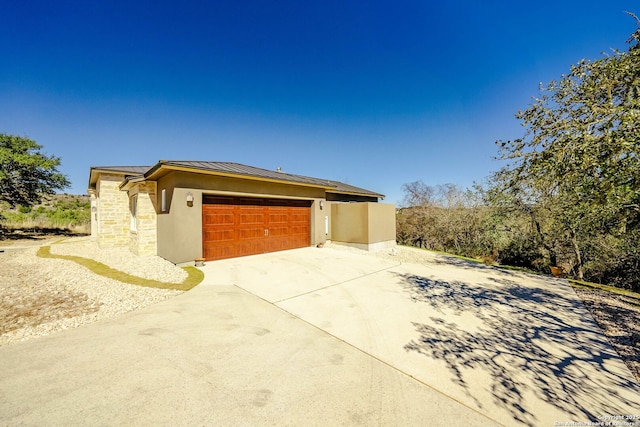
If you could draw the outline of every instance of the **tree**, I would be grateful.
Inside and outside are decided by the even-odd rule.
[[[60,173],[57,169],[60,164],[60,158],[43,154],[39,149],[43,148],[31,139],[0,133],[0,202],[7,202],[11,206],[30,206],[41,201],[43,196],[54,194],[56,190],[67,188],[70,184],[66,176]]]
[[[452,184],[433,186],[427,185],[421,181],[416,181],[402,186],[405,193],[404,207],[400,209],[396,217],[397,241],[402,244],[407,244],[433,250],[447,251],[466,256],[478,256],[485,257],[493,252],[493,241],[492,228],[486,207],[481,204],[481,199],[477,193],[470,190],[463,190]]]
[[[541,244],[548,250],[551,263],[559,246],[571,246],[573,253],[573,267],[579,279],[584,276],[585,250],[598,236],[613,236],[622,239],[640,226],[640,76],[640,26],[629,39],[630,48],[625,52],[616,51],[595,61],[583,60],[571,67],[570,73],[546,85],[530,107],[515,114],[526,129],[523,138],[507,141],[497,141],[500,152],[499,158],[508,161],[507,165],[493,175],[492,201],[496,204],[509,205],[529,214],[536,225]]]

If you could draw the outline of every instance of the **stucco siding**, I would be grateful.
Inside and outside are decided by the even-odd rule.
[[[311,187],[303,187],[267,182],[211,176],[181,172],[171,172],[158,180],[157,192],[160,199],[163,188],[165,192],[167,212],[158,212],[158,255],[175,263],[189,262],[202,256],[202,202],[204,194],[239,196],[252,196],[268,198],[288,198],[312,200],[311,219],[310,246],[325,241],[331,236],[325,233],[325,216],[330,215],[330,210],[324,199],[324,190]],[[187,193],[193,196],[192,206],[187,205]],[[323,201],[323,209],[320,209],[320,201]],[[162,203],[158,199],[158,207]]]
[[[374,250],[394,246],[396,237],[395,218],[395,205],[364,202],[362,203],[335,203],[331,204],[332,220],[332,242],[350,244],[363,249]]]

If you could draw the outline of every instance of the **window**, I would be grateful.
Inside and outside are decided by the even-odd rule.
[[[167,211],[166,202],[166,189],[162,189],[161,194],[161,210],[162,212],[166,212]]]
[[[138,195],[133,195],[130,199],[130,231],[136,232],[137,230],[137,201]]]

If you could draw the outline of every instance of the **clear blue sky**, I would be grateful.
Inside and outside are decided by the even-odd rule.
[[[640,12],[639,2],[611,0],[515,1],[240,1],[99,1],[0,1],[0,132],[29,137],[44,146],[44,151],[62,158],[61,170],[71,179],[70,193],[85,194],[90,165],[151,165],[161,159],[234,161],[260,167],[343,181],[388,195],[386,201],[396,203],[402,199],[402,184],[419,180],[431,185],[453,183],[467,188],[501,166],[491,158],[496,154],[495,140],[519,137],[523,132],[513,113],[528,106],[540,83],[557,78],[582,58],[596,59],[612,48],[627,49],[626,41],[636,24],[624,11]]]

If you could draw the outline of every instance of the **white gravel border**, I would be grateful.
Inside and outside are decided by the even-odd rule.
[[[22,341],[105,319],[148,306],[182,293],[183,291],[159,289],[128,284],[94,274],[86,268],[72,261],[59,259],[36,257],[37,247],[22,249],[12,249],[0,254],[0,346]],[[92,241],[85,239],[69,239],[64,243],[51,245],[52,253],[74,255],[91,258],[117,269],[139,277],[175,283],[181,283],[188,275],[184,270],[158,257],[139,257],[129,252],[128,248],[101,249]]]

